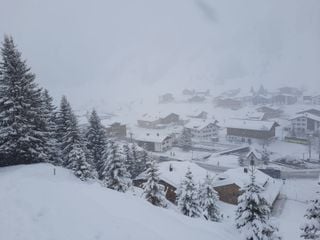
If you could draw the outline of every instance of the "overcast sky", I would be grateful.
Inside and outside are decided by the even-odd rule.
[[[102,100],[109,102],[118,101],[121,96],[138,96],[162,92],[181,90],[186,87],[215,88],[222,85],[229,86],[240,86],[249,88],[253,85],[258,86],[262,83],[269,87],[282,86],[288,84],[299,86],[307,86],[312,89],[320,88],[320,0],[184,0],[115,0],[0,0],[0,33],[12,35],[32,69],[37,75],[38,82],[49,89],[56,98],[66,93],[73,102],[81,103],[88,102],[94,104]]]

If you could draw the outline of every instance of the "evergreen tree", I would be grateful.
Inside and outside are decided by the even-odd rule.
[[[101,123],[101,121],[96,111],[94,110],[93,110],[90,117],[89,122],[89,126],[86,132],[85,136],[86,142],[86,146],[89,152],[92,157],[93,164],[98,174],[98,178],[100,179],[101,177],[101,173],[100,169],[103,163],[102,162],[102,157],[104,149],[106,145],[106,136],[105,131]]]
[[[217,192],[213,189],[213,179],[207,174],[204,181],[200,186],[200,194],[199,192],[200,200],[200,204],[203,214],[204,218],[208,220],[218,222],[220,219],[220,214],[219,209],[217,205],[218,200],[219,200]]]
[[[104,183],[107,187],[121,192],[125,192],[131,185],[130,175],[127,171],[124,160],[124,158],[120,153],[117,144],[112,141],[110,141],[104,152],[103,157],[104,161],[104,165],[102,168],[102,179]]]
[[[73,144],[70,151],[68,155],[69,167],[69,168],[73,170],[74,174],[83,181],[84,181],[90,178],[93,178],[93,171],[91,166],[87,161],[86,155],[84,151],[82,146],[77,144]]]
[[[82,180],[86,180],[94,175],[92,168],[91,163],[88,158],[86,148],[83,142],[78,125],[77,118],[73,112],[71,107],[65,96],[63,96],[61,102],[59,111],[57,115],[56,121],[57,125],[57,137],[59,140],[61,153],[63,162],[62,164],[63,166],[73,170],[76,176],[78,176]]]
[[[47,139],[48,154],[49,154],[48,158],[49,162],[50,162],[56,165],[60,165],[62,164],[59,153],[59,148],[56,137],[56,128],[57,130],[55,119],[55,114],[56,108],[53,103],[53,99],[49,94],[48,90],[45,89],[42,93],[43,110],[42,111],[43,117],[46,124],[43,126],[43,130],[46,134]]]
[[[184,128],[182,133],[178,139],[178,146],[180,146],[183,150],[187,151],[190,150],[192,143],[192,135],[189,129]]]
[[[129,144],[125,144],[123,147],[123,154],[125,158],[125,163],[127,170],[132,178],[135,177],[134,171],[135,169],[135,163],[133,159],[133,154],[131,150],[131,146]]]
[[[17,49],[13,41],[12,37],[5,36],[1,51],[2,60],[0,63],[0,154],[0,165],[4,165],[25,164],[46,161],[48,157],[46,145],[46,137],[41,128],[45,123],[43,118],[42,111],[41,90],[35,82],[35,76],[30,70],[25,61],[21,59],[21,54]]]
[[[265,199],[261,195],[263,188],[255,183],[255,170],[253,166],[250,168],[251,180],[249,184],[242,189],[243,193],[239,198],[238,208],[236,212],[236,226],[244,236],[246,240],[270,240],[281,239],[277,235],[278,229],[269,222],[270,213],[271,211],[269,206]]]
[[[303,232],[301,235],[302,238],[307,239],[320,239],[320,199],[319,194],[318,192],[317,198],[311,201],[310,205],[307,209],[305,214],[306,222],[301,228]]]
[[[193,177],[192,173],[189,168],[188,170],[183,181],[182,182],[178,191],[177,198],[178,196],[178,208],[180,209],[181,213],[187,216],[194,217],[199,217],[201,216],[201,212],[200,205],[198,197],[198,191],[193,181]]]
[[[156,206],[166,207],[166,203],[164,190],[164,186],[163,186],[159,183],[160,181],[157,164],[154,160],[155,159],[150,158],[147,165],[148,165],[148,169],[146,171],[146,183],[143,184],[144,193],[144,197],[152,204]]]

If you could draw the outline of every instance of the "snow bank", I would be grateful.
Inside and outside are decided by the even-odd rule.
[[[200,239],[210,239],[229,240],[236,239],[233,229],[229,229],[218,223],[210,223],[202,220],[188,218],[171,211],[155,207],[143,200],[133,196],[116,192],[102,187],[96,183],[84,183],[77,179],[67,170],[60,168],[56,168],[57,175],[53,176],[53,166],[48,164],[9,167],[0,169],[0,239],[13,240],[57,240],[124,239]]]

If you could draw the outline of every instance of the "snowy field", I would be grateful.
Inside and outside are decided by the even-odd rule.
[[[53,176],[53,166],[46,164],[39,164],[35,165],[9,167],[0,169],[0,240],[103,240],[107,239],[118,240],[131,239],[148,240],[153,239],[158,240],[171,239],[210,240],[214,239],[225,240],[237,240],[235,230],[223,224],[208,222],[202,220],[189,218],[178,214],[173,211],[155,207],[143,200],[129,194],[125,194],[104,188],[96,183],[84,183],[77,179],[67,170],[57,167],[57,175]]]

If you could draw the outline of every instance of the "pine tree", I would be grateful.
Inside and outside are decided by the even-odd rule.
[[[43,106],[42,115],[43,113],[44,122],[46,123],[43,127],[43,131],[46,133],[47,141],[48,154],[49,154],[48,158],[49,162],[50,162],[56,165],[60,165],[62,164],[61,160],[61,156],[59,154],[59,148],[56,137],[56,128],[57,130],[55,119],[55,115],[56,108],[53,103],[53,99],[50,95],[48,91],[48,90],[45,89],[42,93],[41,97],[42,97]]]
[[[146,171],[146,183],[143,184],[144,193],[144,197],[152,204],[156,206],[165,207],[166,207],[166,203],[164,190],[164,186],[163,186],[159,183],[160,181],[157,164],[154,160],[155,159],[150,158],[147,165],[149,167]]]
[[[242,189],[243,193],[239,198],[238,207],[236,213],[236,226],[244,236],[246,240],[270,240],[281,239],[277,235],[278,229],[269,222],[270,212],[271,212],[270,207],[266,201],[261,195],[263,188],[255,183],[255,170],[252,165],[250,170],[251,178],[251,182]]]
[[[57,115],[56,121],[57,127],[56,136],[60,144],[60,149],[63,161],[62,165],[74,171],[75,175],[78,176],[81,180],[85,180],[92,177],[94,175],[92,167],[87,155],[87,150],[83,142],[78,125],[76,116],[73,112],[71,107],[65,96],[63,96],[61,101],[60,108]]]
[[[94,110],[93,110],[90,117],[89,122],[89,126],[86,132],[85,136],[86,142],[86,146],[89,152],[92,157],[93,164],[98,174],[98,178],[100,179],[101,177],[101,173],[100,169],[103,163],[102,162],[102,157],[104,149],[106,145],[106,136],[105,131],[101,123],[101,121],[96,111]]]
[[[127,170],[130,174],[132,178],[135,177],[134,171],[135,169],[135,163],[133,159],[133,154],[131,150],[131,146],[128,144],[124,144],[123,149],[123,154],[125,158],[125,163]]]
[[[81,145],[75,144],[73,144],[70,151],[68,155],[69,167],[69,168],[73,170],[74,174],[83,181],[84,181],[90,178],[93,178],[93,171],[91,166],[87,161],[86,155]]]
[[[193,181],[193,177],[192,173],[189,168],[188,170],[183,181],[182,182],[178,191],[177,198],[178,196],[178,208],[180,209],[181,213],[187,216],[194,217],[199,217],[201,216],[201,212],[200,205],[198,197],[198,191]]]
[[[192,143],[192,135],[189,129],[184,128],[182,133],[178,139],[178,144],[182,149],[186,151],[190,150]]]
[[[118,145],[112,141],[110,141],[104,152],[103,157],[104,161],[104,165],[102,168],[102,179],[106,187],[122,192],[126,192],[131,185],[130,175],[127,171],[124,160],[124,158],[120,153],[118,147]]]
[[[320,239],[320,199],[319,194],[318,192],[317,198],[311,201],[310,205],[307,209],[305,214],[306,222],[301,228],[303,232],[301,235],[302,238],[307,239]]]
[[[220,219],[220,214],[219,209],[217,205],[218,200],[219,200],[217,192],[213,189],[213,179],[207,174],[204,181],[200,186],[200,194],[199,192],[200,200],[200,204],[203,214],[204,218],[210,221],[213,221],[218,222]]]
[[[26,164],[31,163],[46,161],[47,159],[46,137],[41,128],[45,123],[41,112],[42,108],[41,94],[41,90],[35,82],[35,75],[31,72],[25,61],[21,60],[21,54],[17,49],[13,41],[12,37],[5,36],[1,51],[2,60],[0,63],[0,154],[0,165]]]

